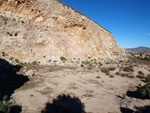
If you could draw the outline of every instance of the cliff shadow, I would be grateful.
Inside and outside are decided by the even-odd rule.
[[[126,94],[128,97],[137,98],[139,98],[140,99],[138,94],[138,90],[136,91],[127,91]]]
[[[120,109],[121,113],[133,113],[135,112],[131,109],[122,107]]]
[[[74,97],[69,96],[71,95],[66,95],[62,94],[64,95],[60,95],[55,99],[54,99],[52,103],[47,103],[45,109],[40,113],[86,113],[84,110],[84,104],[79,100],[81,99]]]
[[[15,92],[13,91],[19,88],[25,84],[23,83],[27,83],[25,82],[29,81],[29,78],[23,75],[20,75],[16,73],[21,69],[21,66],[15,66],[9,63],[5,60],[4,59],[0,59],[0,99],[2,99],[4,95],[7,96],[7,99],[11,98],[9,97]]]

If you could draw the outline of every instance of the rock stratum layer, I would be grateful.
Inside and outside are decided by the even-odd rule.
[[[73,9],[57,0],[1,0],[0,3],[0,51],[5,53],[15,58],[25,62],[40,61],[43,63],[53,59],[53,60],[58,59],[62,56],[69,58],[79,58],[83,59],[88,57],[95,58],[112,57],[114,53],[122,53],[126,52],[122,48],[118,46],[111,33],[88,18],[79,12]]]

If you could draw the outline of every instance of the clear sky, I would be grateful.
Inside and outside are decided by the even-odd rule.
[[[142,46],[150,47],[150,0],[59,0],[62,2],[66,4],[79,11],[88,17],[93,20],[100,25],[105,28],[109,31],[113,33],[115,39],[120,46],[126,48],[131,48],[135,47]]]

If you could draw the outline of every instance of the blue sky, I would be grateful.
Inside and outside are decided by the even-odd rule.
[[[143,46],[150,47],[150,0],[59,0],[66,4],[79,11],[84,14],[109,31],[113,33],[115,39],[120,46],[126,48],[132,48],[140,46]]]

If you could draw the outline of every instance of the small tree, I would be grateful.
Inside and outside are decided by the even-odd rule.
[[[150,84],[146,84],[145,86],[139,88],[138,91],[139,97],[143,99],[150,99]]]
[[[0,100],[0,113],[10,113],[10,108],[11,108],[6,101],[7,97],[6,94],[3,98],[3,101]],[[5,103],[4,104],[4,102],[5,102]]]

